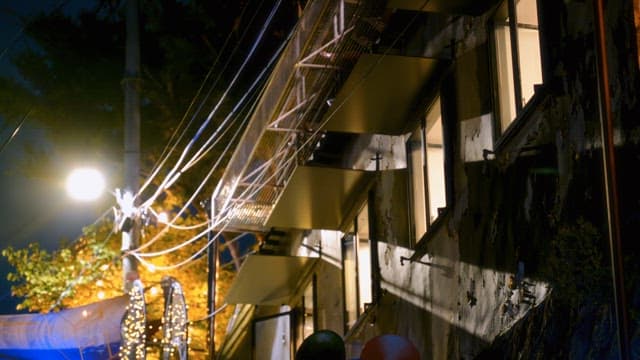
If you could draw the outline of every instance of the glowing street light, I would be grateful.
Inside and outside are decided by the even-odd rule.
[[[105,181],[103,176],[98,170],[90,168],[79,168],[71,172],[67,178],[66,183],[66,190],[70,197],[76,200],[83,201],[90,201],[99,198],[102,194],[105,188]]]

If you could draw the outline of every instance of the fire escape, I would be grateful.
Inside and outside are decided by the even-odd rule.
[[[212,197],[212,217],[221,229],[238,229],[253,231],[263,231],[268,228],[267,222],[296,168],[308,160],[325,135],[323,128],[333,111],[332,100],[361,54],[370,52],[383,26],[379,18],[385,6],[378,1],[353,3],[341,1],[316,1],[308,4],[290,41],[275,67],[245,131]]]

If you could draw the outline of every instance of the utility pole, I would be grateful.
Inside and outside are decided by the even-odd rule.
[[[216,303],[215,299],[216,295],[216,276],[217,270],[218,248],[217,244],[219,239],[213,239],[212,234],[213,230],[210,229],[208,233],[208,239],[210,243],[208,250],[208,304],[207,304],[209,320],[209,359],[215,359],[215,319]]]
[[[139,247],[139,238],[136,204],[136,195],[139,189],[140,149],[140,97],[138,92],[140,85],[139,71],[140,67],[140,54],[138,16],[138,0],[126,0],[126,56],[124,76],[122,82],[125,100],[124,107],[124,177],[123,214],[127,218],[122,229],[122,243],[121,250],[124,252]],[[123,259],[123,279],[125,293],[131,288],[132,282],[138,278],[136,258],[131,255],[125,255]]]
[[[208,349],[209,353],[209,359],[215,359],[215,319],[216,303],[215,299],[216,295],[216,282],[218,253],[218,236],[214,237],[213,229],[211,228],[213,223],[211,219],[211,202],[208,200],[204,200],[201,204],[204,208],[207,215],[207,222],[209,229],[207,235],[209,245],[207,250],[208,258],[207,300],[208,328],[209,335],[208,339],[209,343]]]

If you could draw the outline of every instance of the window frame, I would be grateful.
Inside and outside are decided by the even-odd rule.
[[[446,213],[453,202],[452,195],[451,160],[452,161],[450,142],[451,133],[446,121],[447,117],[445,107],[447,103],[442,91],[438,91],[422,112],[418,124],[408,136],[406,143],[408,178],[407,191],[409,223],[410,248],[415,249],[425,242],[429,235],[438,228],[441,221],[437,221]],[[441,127],[442,145],[442,190],[444,198],[444,207],[437,207],[437,214],[432,214],[433,187],[430,190],[430,169],[428,152],[429,148],[428,134],[430,126],[428,119],[437,105],[439,109],[439,119]],[[414,193],[415,188],[413,170],[411,144],[417,134],[419,134],[421,144],[420,149],[423,160],[423,164],[421,177],[423,181],[422,188],[424,199],[424,231],[421,235],[416,233],[417,229],[416,220],[420,215],[416,213],[416,197]]]
[[[312,278],[305,287],[300,297],[299,307],[297,309],[295,323],[297,329],[295,349],[299,347],[304,339],[319,329],[317,313],[318,304],[317,285],[317,274],[313,273]],[[311,317],[311,332],[306,334],[305,329],[309,317]],[[307,313],[307,308],[311,309],[311,314]],[[310,290],[310,296],[306,293]],[[310,304],[307,303],[309,300]]]
[[[490,43],[490,53],[492,68],[494,115],[495,121],[494,131],[495,139],[499,139],[510,131],[514,124],[519,123],[526,114],[529,107],[539,99],[539,88],[545,85],[544,61],[545,53],[543,37],[543,25],[539,15],[541,9],[540,0],[530,0],[535,2],[537,25],[536,29],[537,33],[539,56],[539,71],[540,79],[538,83],[533,84],[534,88],[533,93],[525,102],[515,100],[519,98],[523,100],[522,70],[521,65],[519,28],[527,29],[532,27],[525,24],[518,24],[518,17],[516,0],[503,0],[501,4],[497,6],[492,17]],[[496,33],[499,27],[505,27],[508,32],[508,46],[511,50],[506,55],[511,66],[507,70],[512,78],[512,82],[500,80],[499,47]],[[509,86],[508,92],[513,95],[513,99],[507,98],[508,102],[514,101],[506,111],[511,111],[515,106],[515,116],[505,119],[503,105],[505,100],[501,93],[501,86]],[[516,19],[510,22],[506,19]]]
[[[348,333],[352,328],[356,327],[362,315],[366,313],[368,307],[376,302],[376,288],[380,285],[375,281],[378,281],[376,274],[377,269],[374,259],[377,255],[372,249],[377,246],[377,242],[372,235],[372,212],[370,200],[366,200],[360,207],[352,219],[351,225],[341,238],[342,266],[343,296],[344,332]],[[350,245],[354,252],[353,260],[354,262],[354,273],[355,279],[348,279],[347,277],[345,264],[347,248],[347,241],[352,243]],[[355,301],[356,306],[355,311],[355,318],[351,319],[349,317],[350,304],[348,302],[347,294],[350,287],[347,286],[347,281],[355,281],[353,285],[355,293],[351,301]],[[366,241],[369,247],[366,253],[367,257],[363,259],[359,248],[361,240],[360,235],[361,232],[366,232],[367,236]],[[364,279],[361,265],[364,260],[368,263],[368,270],[369,276]],[[359,219],[363,213],[366,213],[366,229],[360,229]],[[370,298],[363,299],[363,290],[365,286]],[[362,283],[363,279],[367,280],[367,284]]]
[[[282,318],[287,320],[288,324],[288,337],[283,339],[288,342],[288,360],[294,360],[296,345],[298,341],[296,337],[295,324],[295,310],[280,311],[282,312],[262,317],[257,317],[251,320],[251,347],[252,359],[257,359],[259,352],[258,345],[259,331],[258,324],[264,322],[270,321]]]

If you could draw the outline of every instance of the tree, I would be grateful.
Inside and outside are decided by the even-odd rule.
[[[121,81],[124,67],[124,17],[117,1],[97,0],[94,7],[71,17],[61,8],[36,16],[24,26],[30,40],[12,59],[20,78],[0,78],[0,114],[14,123],[28,112],[30,121],[35,121],[46,130],[54,152],[41,150],[36,143],[31,145],[29,162],[21,165],[21,170],[29,176],[60,176],[54,166],[47,166],[55,156],[63,159],[121,162],[123,130]],[[143,176],[150,174],[168,140],[174,138],[175,149],[169,153],[168,164],[174,163],[185,144],[197,130],[202,119],[218,100],[227,82],[244,56],[263,15],[268,11],[257,2],[228,0],[223,2],[164,0],[142,2],[141,60],[142,135]],[[48,252],[35,243],[23,249],[6,248],[2,253],[16,269],[8,278],[14,283],[13,294],[24,299],[20,308],[43,312],[81,305],[120,294],[121,280],[119,236],[110,235],[114,229],[113,218],[85,227],[82,237]],[[146,285],[157,286],[163,275],[172,275],[184,285],[191,320],[206,316],[206,255],[175,271],[152,272],[141,268],[141,277]],[[213,163],[205,158],[202,167],[194,167],[178,186],[164,191],[154,205],[155,210],[174,211],[182,206]],[[260,69],[264,64],[264,56],[269,55],[295,21],[296,1],[288,1],[250,69]],[[148,251],[173,247],[191,238],[197,230],[166,232]],[[155,260],[158,265],[176,264],[203,246],[204,238]],[[205,139],[212,133],[240,93],[241,88],[233,91],[201,138]],[[182,226],[204,222],[204,211],[192,205],[179,221]],[[149,293],[149,318],[160,319],[162,296]],[[142,244],[154,237],[161,229],[149,214],[149,222],[143,229]],[[203,347],[206,323],[195,323],[192,345]],[[219,170],[195,199],[194,204],[209,197]],[[240,84],[250,83],[252,76],[250,72],[241,79]],[[217,159],[219,151],[215,149],[207,157]],[[149,189],[159,186],[159,179],[154,179]],[[176,131],[185,133],[181,138],[172,137]],[[223,272],[219,278],[230,278],[229,273]]]
[[[15,269],[7,278],[16,284],[12,287],[12,295],[23,298],[18,308],[36,312],[46,312],[84,305],[117,296],[122,294],[122,276],[119,237],[114,234],[114,224],[110,217],[85,228],[82,237],[51,252],[42,249],[36,242],[23,249],[6,248],[1,252]],[[163,276],[167,275],[176,278],[182,286],[189,311],[191,348],[204,353],[207,349],[208,326],[206,321],[197,321],[207,317],[207,257],[204,253],[188,264],[172,270],[155,271],[140,266],[141,277],[146,288],[145,294],[149,323],[150,343],[160,343],[162,333],[159,327],[164,305],[160,283]],[[206,245],[207,237],[203,238],[176,251],[152,260],[156,266],[170,266],[190,257]],[[168,233],[144,251],[150,252],[167,249],[183,243],[200,232],[202,228]],[[165,209],[176,209],[183,201],[182,196],[168,192],[156,206]],[[222,268],[218,277],[217,292],[224,296],[232,279],[232,271],[228,268]],[[183,226],[194,226],[205,221],[206,215],[201,211],[187,214],[179,224]],[[152,239],[164,228],[151,217],[150,222],[144,229],[143,240]],[[216,332],[219,340],[224,332],[231,308],[218,317]]]

